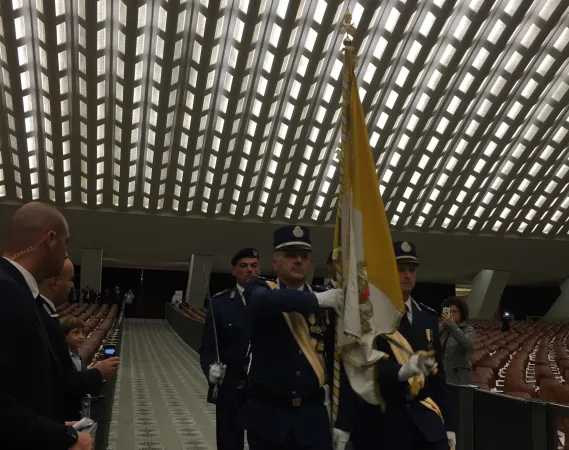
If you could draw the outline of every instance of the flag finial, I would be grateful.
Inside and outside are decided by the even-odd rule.
[[[340,29],[342,33],[348,34],[349,36],[353,36],[356,32],[356,28],[352,22],[351,23],[352,17],[352,15],[348,9],[346,12]]]
[[[346,50],[354,53],[355,49],[352,44],[352,38],[356,33],[356,29],[355,25],[351,22],[352,20],[352,15],[348,9],[345,14],[340,28],[341,32],[347,35],[344,41],[344,45]]]

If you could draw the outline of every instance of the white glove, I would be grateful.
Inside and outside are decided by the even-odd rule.
[[[402,382],[422,373],[422,371],[419,365],[419,354],[415,354],[410,357],[409,361],[401,367],[398,373],[398,379]]]
[[[447,437],[449,444],[449,446],[451,450],[455,450],[456,446],[456,433],[451,431],[447,431]]]
[[[226,365],[221,363],[215,363],[210,366],[208,379],[210,384],[215,385],[221,385],[225,374],[226,369]]]
[[[350,433],[339,429],[335,428],[332,430],[333,444],[333,449],[336,450],[345,450],[345,449],[350,437]]]
[[[344,300],[344,296],[343,289],[330,289],[323,292],[315,293],[316,298],[317,296],[318,303],[321,308],[333,308],[340,316],[343,312]]]
[[[434,357],[430,356],[422,358],[419,359],[419,361],[418,366],[425,376],[428,376],[431,372],[433,368],[436,364],[436,361]]]

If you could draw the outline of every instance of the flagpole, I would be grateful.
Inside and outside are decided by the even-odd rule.
[[[353,75],[349,69],[347,62],[349,58],[353,58],[353,50],[351,36],[356,32],[355,28],[351,22],[352,15],[347,9],[340,30],[347,35],[344,41],[344,57],[342,87],[342,96],[341,147],[338,153],[338,163],[340,171],[340,178],[338,191],[337,210],[333,253],[332,258],[337,261],[336,268],[336,287],[344,289],[343,262],[347,260],[347,255],[341,255],[342,241],[341,243],[342,200],[344,193],[344,168],[343,160],[345,156],[345,152],[348,132],[348,123],[349,93]],[[341,351],[339,343],[339,318],[336,317],[333,378],[332,397],[332,426],[334,426],[338,415],[340,391]]]

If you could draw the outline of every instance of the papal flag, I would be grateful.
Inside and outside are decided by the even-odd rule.
[[[342,167],[335,235],[334,255],[338,270],[337,278],[345,290],[345,306],[344,315],[338,319],[335,373],[334,400],[337,400],[341,387],[338,383],[339,359],[343,360],[345,370],[353,390],[369,404],[382,405],[381,394],[374,371],[375,364],[386,355],[376,349],[374,344],[378,335],[392,332],[396,329],[404,307],[397,271],[396,263],[389,226],[380,192],[379,185],[354,71],[355,61],[349,41],[346,41],[343,77],[342,143],[340,157]]]

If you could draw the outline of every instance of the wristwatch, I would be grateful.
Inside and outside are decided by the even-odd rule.
[[[77,442],[78,440],[78,434],[76,430],[76,429],[71,426],[67,426],[65,427],[66,437],[66,444],[68,449],[72,448]]]

